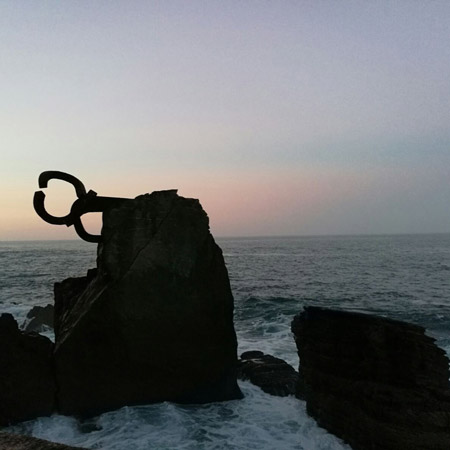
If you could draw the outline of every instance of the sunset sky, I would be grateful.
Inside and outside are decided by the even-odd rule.
[[[0,3],[0,190],[0,240],[77,238],[73,229],[44,223],[35,213],[31,204],[39,173],[48,169],[72,173],[100,195],[133,197],[153,190],[177,188],[181,196],[198,198],[210,217],[211,230],[215,236],[293,235],[450,232],[450,0],[351,1],[188,1],[37,1],[5,0]],[[72,188],[61,182],[52,182],[46,191],[50,212],[65,215],[75,197]],[[92,232],[100,226],[87,218],[86,227]]]

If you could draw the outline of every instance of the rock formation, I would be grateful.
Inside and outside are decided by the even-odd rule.
[[[320,425],[346,441],[356,450],[448,450],[450,446],[450,400],[448,360],[443,350],[436,346],[433,339],[425,335],[422,327],[371,315],[307,307],[305,311],[295,317],[292,326],[300,359],[298,395],[306,399],[308,413],[316,419]]]
[[[263,391],[272,395],[280,396],[295,395],[298,382],[298,374],[296,370],[283,360],[270,355],[265,354],[260,351],[249,351],[243,353],[239,361],[238,372],[238,377],[243,380],[248,380],[253,384],[260,387]]]
[[[195,403],[233,399],[242,397],[236,381],[237,345],[233,322],[233,299],[222,253],[209,231],[208,217],[197,200],[180,197],[172,190],[143,195],[103,214],[102,242],[98,250],[98,271],[82,279],[66,281],[55,288],[55,358],[59,395],[58,400],[60,413],[90,415],[125,405],[142,404],[166,400]]]
[[[45,327],[54,328],[54,309],[53,305],[49,304],[44,307],[40,306],[34,306],[28,313],[26,317],[27,318],[25,322],[22,326],[23,329],[28,332],[34,331],[39,333],[40,332],[45,331]]]
[[[62,444],[54,443],[49,441],[28,436],[18,435],[4,432],[0,432],[0,450],[83,450],[79,447],[75,447],[69,446]]]
[[[53,343],[47,338],[34,333],[24,333],[19,330],[17,323],[11,314],[3,313],[0,318],[0,427],[41,416],[49,415],[55,410],[55,394],[56,390],[53,371],[52,359]]]

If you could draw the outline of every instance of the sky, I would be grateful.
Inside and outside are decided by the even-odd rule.
[[[77,239],[74,229],[45,223],[33,211],[32,199],[40,172],[57,169],[74,175],[100,195],[130,197],[162,189],[177,189],[181,196],[198,198],[209,216],[212,233],[217,236],[245,236],[413,233],[450,232],[450,4],[449,0],[237,1],[132,1],[41,1],[3,0],[0,4],[0,240]],[[72,187],[54,179],[46,190],[46,206],[53,215],[65,215],[76,197]],[[83,216],[86,230],[95,234],[101,228],[99,214]]]

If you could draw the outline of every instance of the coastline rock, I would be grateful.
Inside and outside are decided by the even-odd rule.
[[[180,197],[172,190],[143,195],[103,214],[102,242],[98,249],[98,272],[90,279],[66,281],[55,289],[55,361],[59,391],[58,400],[60,413],[87,416],[128,405],[145,404],[162,401],[198,403],[242,398],[236,379],[237,345],[233,322],[233,299],[222,253],[209,231],[208,217],[197,200]]]
[[[22,326],[24,331],[29,332],[33,331],[38,333],[44,331],[45,331],[45,327],[54,328],[54,309],[53,305],[49,304],[44,307],[40,306],[34,306],[28,313],[26,317],[27,319]]]
[[[433,339],[425,335],[423,327],[366,314],[338,311],[315,307],[308,307],[294,318],[292,325],[300,359],[298,396],[306,400],[308,413],[322,426],[347,442],[356,450],[396,450],[400,449],[417,450],[448,450],[450,446],[450,400],[448,360],[444,351],[436,346]]]
[[[249,351],[243,353],[239,361],[238,370],[238,378],[249,381],[262,389],[266,393],[277,396],[282,396],[295,395],[298,382],[298,372],[291,366],[283,360],[259,351]]]
[[[59,335],[59,324],[65,322],[65,315],[69,313],[78,298],[96,276],[98,272],[96,268],[88,270],[86,277],[70,278],[65,279],[61,282],[56,282],[54,285],[54,298],[55,302],[54,309],[54,326],[55,336]]]
[[[17,323],[11,314],[4,313],[0,317],[0,426],[5,426],[40,416],[51,415],[55,408],[55,398],[56,388],[52,360],[53,343],[47,338],[34,333],[24,333],[19,330]]]
[[[18,435],[10,433],[0,431],[0,450],[84,450],[80,447],[74,447],[28,436]]]

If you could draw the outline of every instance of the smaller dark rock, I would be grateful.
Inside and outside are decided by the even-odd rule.
[[[283,360],[275,357],[271,355],[267,355],[260,351],[249,351],[243,353],[238,363],[238,378],[249,381],[259,387],[265,392],[277,396],[282,396],[295,395],[296,390],[296,386],[298,382],[298,372],[291,366]]]
[[[47,338],[35,333],[24,333],[19,330],[17,323],[11,314],[1,314],[0,319],[0,427],[41,416],[49,415],[55,411],[55,398],[56,388],[52,363],[53,343]]]
[[[22,326],[23,330],[27,332],[33,331],[38,333],[44,331],[45,331],[45,327],[53,328],[54,324],[54,309],[53,305],[49,304],[44,307],[40,306],[35,306],[29,311],[27,315],[27,319]]]
[[[0,336],[14,334],[18,332],[19,332],[18,326],[17,323],[12,314],[7,313],[3,313],[0,317]]]
[[[241,354],[241,360],[249,360],[253,359],[260,358],[264,357],[264,353],[261,351],[248,351]]]

